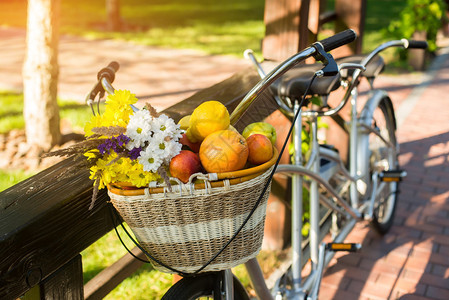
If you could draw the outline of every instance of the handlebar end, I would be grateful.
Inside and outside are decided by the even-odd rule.
[[[428,45],[427,41],[419,40],[408,40],[404,39],[403,41],[404,41],[405,48],[410,49],[427,49],[428,47]]]
[[[119,67],[120,67],[118,62],[114,61],[113,61],[109,63],[108,66],[100,70],[97,74],[97,78],[99,81],[103,78],[107,78],[110,83],[111,83],[114,81],[115,77],[115,73],[118,71]]]
[[[355,31],[351,29],[348,29],[326,39],[319,41],[323,47],[324,51],[327,52],[344,45],[353,42],[357,37],[357,35]]]

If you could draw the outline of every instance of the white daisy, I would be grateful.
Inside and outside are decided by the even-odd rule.
[[[153,130],[152,121],[153,119],[147,110],[140,110],[131,115],[127,128],[126,134],[131,140],[126,147],[129,149],[145,146],[146,142],[151,138],[152,134],[152,128]]]
[[[158,117],[158,118],[154,120],[154,132],[157,134],[159,131],[165,135],[174,138],[178,138],[178,140],[181,136],[181,134],[180,125],[175,123],[173,119],[169,118],[167,115],[163,114]]]
[[[163,163],[163,159],[161,157],[157,152],[153,151],[151,147],[147,147],[144,151],[141,151],[140,156],[138,159],[139,163],[143,165],[143,170],[146,171],[156,173],[158,169],[162,164]]]

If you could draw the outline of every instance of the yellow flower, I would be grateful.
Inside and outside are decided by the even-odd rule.
[[[87,137],[93,135],[92,129],[96,127],[104,126],[102,124],[102,117],[98,115],[91,117],[91,120],[86,123],[84,128],[85,136]]]
[[[134,113],[130,105],[136,103],[137,99],[134,94],[131,94],[130,91],[124,90],[116,90],[114,94],[107,96],[106,103],[105,112],[101,115],[92,116],[91,120],[86,123],[84,130],[86,136],[93,135],[92,128],[97,127],[102,127],[117,126],[126,127],[129,121],[129,116]]]
[[[115,90],[114,94],[108,96],[106,100],[106,104],[114,111],[116,111],[121,110],[130,106],[131,104],[135,104],[137,101],[137,99],[134,94],[130,93],[130,91],[126,90]]]

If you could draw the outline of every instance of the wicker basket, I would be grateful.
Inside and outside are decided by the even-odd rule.
[[[269,179],[273,166],[276,161],[277,151],[270,161],[257,167],[230,173],[208,174],[207,178],[201,178],[205,182],[198,184],[179,184],[172,186],[172,192],[168,192],[166,188],[158,187],[133,190],[121,189],[115,186],[108,186],[109,195],[114,206],[124,220],[130,227],[142,247],[157,260],[177,271],[188,273],[195,273],[220,251],[241,226],[256,203],[265,185]],[[216,271],[231,268],[243,263],[256,256],[260,250],[263,236],[267,201],[270,190],[269,186],[258,206],[243,228],[231,243],[209,264],[199,272]],[[152,261],[155,268],[161,271],[171,273],[175,272],[157,263]]]

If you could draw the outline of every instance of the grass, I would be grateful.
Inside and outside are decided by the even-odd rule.
[[[144,264],[138,271],[133,274],[124,281],[115,289],[104,298],[107,299],[160,299],[172,284],[172,275],[163,273],[154,270],[149,264]],[[126,254],[126,250],[119,241],[114,230],[111,231],[81,253],[83,260],[83,273],[84,283],[86,283],[105,268],[113,263]],[[118,232],[129,248],[133,248],[131,243],[126,237],[126,233],[119,227]],[[144,295],[141,291],[145,291]]]
[[[2,191],[28,178],[33,175],[33,173],[25,172],[21,170],[1,170],[0,168],[0,191]]]
[[[104,1],[81,0],[75,1],[61,1],[61,8],[60,29],[61,33],[80,35],[90,38],[112,38],[126,40],[146,45],[152,45],[166,47],[199,49],[209,54],[225,54],[241,56],[243,51],[248,48],[254,49],[256,53],[261,53],[261,44],[265,30],[263,21],[264,7],[264,1],[258,0],[232,0],[224,1],[202,0],[130,0],[121,2],[121,14],[124,25],[124,30],[117,32],[111,32],[106,29],[106,13]],[[386,39],[381,30],[387,27],[391,20],[395,19],[406,4],[404,0],[367,0],[364,46],[365,51],[370,50]],[[26,21],[26,0],[11,0],[0,2],[0,25],[20,27],[25,27]],[[328,0],[329,9],[334,8],[334,0]],[[73,10],[75,2],[77,9]]]
[[[171,0],[167,1],[159,0],[148,1],[144,0],[137,0],[121,1],[121,14],[124,25],[124,30],[120,32],[110,32],[106,30],[106,14],[104,1],[77,0],[79,1],[61,1],[61,8],[60,29],[61,33],[80,35],[91,38],[113,38],[133,41],[145,45],[155,45],[164,47],[187,48],[198,49],[210,54],[226,54],[242,56],[242,52],[247,48],[260,49],[261,40],[264,35],[263,15],[264,11],[264,1],[256,0],[232,0],[224,1],[200,0]],[[0,2],[0,25],[26,28],[26,0],[10,0]],[[73,9],[76,4],[77,10]]]
[[[14,129],[23,129],[25,125],[23,114],[23,94],[19,93],[4,91],[0,91],[0,134],[6,134]],[[59,100],[60,114],[61,117],[68,126],[70,126],[72,131],[78,133],[82,133],[84,124],[89,120],[91,113],[89,108],[74,101],[66,100]],[[25,172],[21,170],[0,170],[0,192],[19,182],[34,174],[31,172]]]

